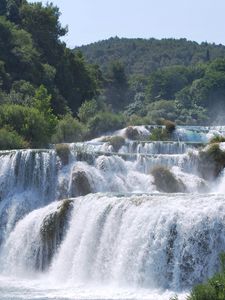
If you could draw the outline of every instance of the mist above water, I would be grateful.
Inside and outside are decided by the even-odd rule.
[[[219,267],[218,256],[225,248],[225,237],[224,171],[213,181],[202,177],[198,164],[199,152],[213,135],[224,133],[225,127],[181,127],[176,130],[173,142],[151,142],[146,140],[151,127],[136,127],[140,134],[142,141],[133,141],[126,139],[121,147],[115,150],[109,142],[104,142],[101,138],[83,143],[64,145],[66,150],[63,155],[55,150],[31,150],[9,151],[0,153],[0,184],[1,188],[0,217],[1,234],[0,239],[0,294],[3,299],[125,299],[167,299],[177,292],[181,300],[192,286],[212,275]],[[183,193],[164,193],[157,182],[153,170],[159,167],[168,169],[174,181],[181,185]],[[125,129],[112,134],[125,137]]]

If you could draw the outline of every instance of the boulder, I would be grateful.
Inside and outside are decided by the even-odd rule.
[[[91,186],[87,175],[85,171],[82,168],[75,166],[72,173],[71,192],[72,197],[81,196],[87,195],[88,194],[92,192]]]

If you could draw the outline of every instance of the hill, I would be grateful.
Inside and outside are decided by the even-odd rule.
[[[211,44],[205,42],[200,44],[196,42],[185,40],[187,39],[166,39],[158,40],[153,38],[149,39],[144,39],[138,38],[132,39],[116,37],[93,43],[88,45],[75,48],[75,51],[80,50],[89,63],[99,64],[103,72],[107,71],[108,66],[110,62],[118,60],[125,65],[125,71],[127,75],[147,75],[160,68],[173,65],[182,65],[187,66],[202,62],[206,62],[225,56],[225,46],[221,45]]]

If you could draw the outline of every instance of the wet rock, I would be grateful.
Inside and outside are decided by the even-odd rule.
[[[186,188],[184,184],[181,180],[178,180],[170,170],[164,167],[155,167],[151,172],[154,178],[154,182],[158,191],[168,193],[174,193],[185,192],[186,190]]]
[[[67,165],[69,162],[69,158],[70,152],[69,145],[67,144],[56,144],[55,147],[56,152],[60,159],[62,163],[62,165]]]
[[[140,135],[138,130],[135,128],[131,126],[130,126],[126,128],[125,135],[128,139],[133,140],[138,140],[140,139]]]
[[[60,202],[58,207],[56,211],[52,213],[45,217],[41,226],[40,232],[41,242],[39,252],[36,263],[36,268],[42,270],[46,269],[49,265],[57,249],[61,243],[66,231],[70,213],[73,204],[73,200],[67,199]]]
[[[72,197],[79,196],[83,196],[88,194],[92,192],[91,186],[87,175],[85,171],[82,168],[74,166],[76,167],[73,169],[72,176],[71,191]]]
[[[112,149],[116,152],[118,152],[121,147],[125,144],[125,139],[123,137],[119,136],[111,136],[113,137],[108,137],[104,139],[103,138],[103,142],[106,142],[114,148]]]
[[[207,146],[204,150],[199,152],[199,158],[198,156],[199,161],[198,166],[198,170],[203,179],[210,180],[211,180],[217,177],[221,173],[225,166],[225,151],[221,150],[220,147],[219,143],[214,143]]]

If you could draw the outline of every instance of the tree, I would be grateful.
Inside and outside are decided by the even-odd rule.
[[[22,27],[31,34],[34,41],[35,46],[41,54],[43,59],[45,63],[47,62],[52,65],[56,65],[60,57],[63,53],[63,45],[59,39],[67,33],[67,27],[62,27],[59,20],[60,14],[59,9],[51,3],[43,6],[41,2],[34,3],[26,3],[22,6],[21,11],[22,23]]]
[[[109,67],[109,71],[107,76],[106,91],[106,98],[108,103],[111,104],[114,111],[118,111],[125,107],[127,103],[127,97],[128,83],[124,67],[119,61],[115,61],[111,63]]]
[[[5,15],[6,13],[6,9],[7,1],[5,0],[1,0],[0,3],[0,15]]]
[[[34,104],[33,106],[41,113],[42,113],[46,120],[48,125],[46,128],[47,134],[50,136],[54,133],[56,124],[57,124],[57,119],[55,115],[54,116],[53,111],[51,107],[51,95],[49,95],[47,90],[42,84],[36,91],[35,93],[33,102]]]

